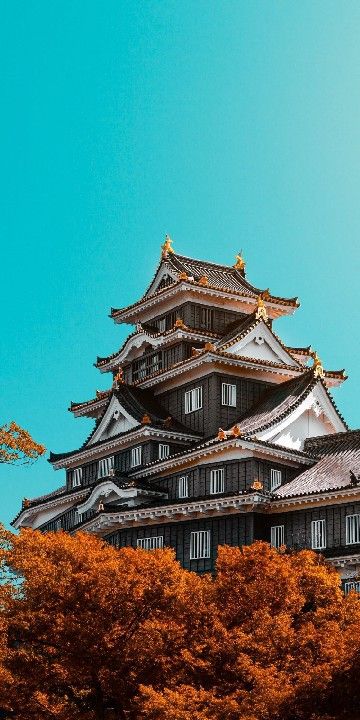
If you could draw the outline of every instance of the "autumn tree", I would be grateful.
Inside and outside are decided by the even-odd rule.
[[[10,704],[19,720],[46,720],[53,718],[60,720],[103,720],[108,708],[113,708],[116,718],[138,718],[137,696],[140,684],[150,685],[158,690],[171,681],[171,675],[184,681],[182,652],[205,633],[207,612],[202,599],[210,580],[184,572],[174,559],[172,550],[148,552],[129,548],[119,550],[89,535],[77,534],[74,538],[64,533],[45,534],[25,529],[18,537],[5,533],[7,546],[2,549],[3,567],[15,573],[12,592],[8,592],[2,615],[6,621],[9,648],[4,666],[14,679],[9,702],[8,688],[0,702]]]
[[[344,598],[337,575],[316,553],[281,554],[263,542],[242,548],[220,547],[216,576],[198,576],[182,569],[169,549],[148,552],[125,547],[119,550],[87,534],[43,533],[25,529],[18,537],[4,531],[1,552],[3,580],[0,584],[1,618],[4,639],[0,675],[0,706],[13,710],[18,720],[111,720],[305,720],[314,719],[317,709],[324,706],[332,681],[343,673],[360,648],[360,603],[354,594]]]
[[[360,617],[360,604],[355,595],[345,599],[339,587],[339,576],[321,557],[310,551],[303,551],[296,554],[281,554],[263,542],[242,549],[226,547],[219,548],[216,578],[212,586],[212,605],[213,623],[210,634],[203,638],[203,644],[190,647],[184,656],[189,672],[189,683],[159,690],[152,687],[142,687],[143,705],[141,717],[152,720],[304,720],[314,716],[314,712],[326,698],[333,676],[345,666],[359,641]]]
[[[17,463],[24,464],[32,462],[45,453],[45,447],[33,440],[29,432],[13,421],[0,427],[0,463],[14,464]]]

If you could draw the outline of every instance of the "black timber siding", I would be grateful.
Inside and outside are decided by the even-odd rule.
[[[133,445],[133,447],[139,447],[141,444],[142,450],[142,464],[136,468],[131,468],[131,446],[125,450],[115,454],[114,459],[114,468],[122,472],[127,472],[132,470],[136,470],[146,464],[159,459],[159,444],[169,444],[170,456],[179,452],[184,449],[184,445],[178,445],[174,443],[168,442],[165,439],[158,442],[154,441],[150,441],[145,443],[138,443]]]
[[[224,468],[224,493],[236,493],[248,490],[255,479],[263,482],[265,492],[270,490],[270,469],[282,470],[282,483],[290,482],[302,469],[289,467],[276,463],[260,461],[254,458],[235,460],[224,462],[211,463],[175,473],[166,478],[162,477],[149,481],[165,491],[170,499],[178,499],[178,482],[180,477],[188,476],[189,499],[207,496],[213,497],[210,493],[210,470]]]
[[[157,396],[158,400],[169,412],[176,419],[191,429],[203,433],[206,438],[217,434],[219,427],[225,428],[238,420],[241,414],[254,405],[269,386],[269,383],[213,373],[203,378],[180,386]],[[203,387],[203,408],[185,415],[185,392],[199,386]],[[236,385],[237,402],[236,407],[231,407],[222,406],[221,402],[222,382],[232,383]]]
[[[315,520],[324,519],[326,528],[326,549],[320,552],[326,556],[344,555],[360,551],[360,545],[346,545],[346,515],[360,514],[360,503],[348,503],[348,504],[328,506],[278,514],[260,515],[256,517],[254,535],[255,539],[270,541],[270,527],[276,525],[284,525],[284,538],[286,546],[293,549],[311,548],[311,522]]]
[[[157,328],[159,321],[165,319],[165,326],[167,331],[174,326],[177,318],[181,318],[188,327],[207,330],[222,335],[228,332],[229,328],[235,323],[240,321],[246,315],[238,312],[224,310],[199,303],[186,302],[175,308],[166,314],[155,316],[152,321],[146,323],[147,326]],[[210,316],[203,311],[211,310]]]
[[[184,568],[200,573],[214,570],[217,554],[217,545],[224,545],[239,546],[251,544],[253,540],[253,514],[239,514],[225,517],[157,525],[140,528],[130,528],[116,531],[104,538],[111,544],[117,547],[131,546],[136,547],[138,538],[163,536],[164,547],[171,547],[175,549],[177,558]],[[190,533],[198,530],[210,530],[211,557],[207,559],[190,560]]]
[[[184,341],[163,349],[159,347],[156,351],[152,348],[142,354],[143,355],[124,367],[124,374],[125,382],[129,383],[146,378],[152,374],[154,370],[163,371],[173,367],[174,365],[187,359],[192,355],[192,347],[202,348],[202,344],[197,342]],[[141,364],[145,361],[145,368],[141,370]],[[114,377],[117,371],[114,369],[113,373]]]

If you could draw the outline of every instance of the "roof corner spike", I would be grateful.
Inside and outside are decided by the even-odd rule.
[[[315,379],[316,378],[324,378],[325,374],[323,366],[321,361],[316,351],[315,350],[312,354],[313,360],[312,371],[313,369]]]
[[[162,250],[161,255],[162,259],[167,258],[169,253],[174,253],[172,246],[173,241],[169,235],[167,234],[165,237],[165,241],[162,246],[161,249]]]
[[[262,319],[267,322],[268,317],[267,312],[262,294],[260,294],[257,299],[257,304],[256,319]]]
[[[237,270],[243,274],[245,274],[245,269],[246,263],[242,255],[242,250],[240,250],[240,252],[235,256],[236,262],[233,267]]]

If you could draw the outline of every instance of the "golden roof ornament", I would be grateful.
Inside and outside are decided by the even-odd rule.
[[[226,432],[221,428],[219,428],[217,438],[219,440],[225,440],[227,436],[226,437]]]
[[[188,274],[184,271],[182,271],[179,275],[179,280],[183,281],[187,281],[189,278]]]
[[[150,416],[146,413],[142,416],[141,424],[151,424],[151,420]]]
[[[313,362],[312,368],[314,373],[314,377],[320,378],[324,378],[325,373],[324,370],[322,363],[316,351],[312,352]]]
[[[199,281],[198,279],[198,284],[202,286],[207,287],[209,283],[208,284],[208,280],[207,276],[203,275],[205,276],[200,277]]]
[[[214,344],[210,342],[206,342],[204,346],[204,350],[207,352],[211,351],[215,351],[216,349]]]
[[[260,294],[257,299],[257,304],[256,319],[262,319],[266,321],[268,319],[267,312],[263,298],[261,294]]]
[[[241,435],[241,430],[239,426],[238,425],[234,425],[236,426],[233,426],[232,431],[234,437],[240,437]]]
[[[169,235],[165,235],[165,241],[162,246],[162,250],[161,257],[163,258],[167,258],[169,253],[174,253],[172,246],[173,241]]]
[[[246,263],[243,257],[242,256],[242,250],[240,250],[240,252],[236,255],[235,260],[236,258],[236,262],[233,267],[237,270],[241,272],[243,272],[245,268]]]
[[[174,326],[175,328],[186,329],[186,325],[185,325],[183,320],[181,317],[177,317],[176,321]]]
[[[260,491],[263,490],[263,483],[257,479],[254,481],[250,487],[252,489],[256,491]]]
[[[116,388],[117,388],[119,384],[123,384],[124,382],[123,374],[123,370],[121,366],[119,366],[117,374],[114,376],[113,387]]]

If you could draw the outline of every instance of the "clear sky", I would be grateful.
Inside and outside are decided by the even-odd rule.
[[[92,420],[74,419],[67,409],[70,401],[84,401],[111,381],[92,366],[97,355],[106,355],[117,349],[130,328],[115,326],[107,316],[111,305],[120,307],[137,300],[154,273],[165,232],[171,233],[178,253],[233,264],[235,253],[243,247],[249,280],[278,294],[301,297],[301,307],[292,319],[280,320],[274,328],[289,345],[314,345],[328,369],[346,368],[350,378],[335,394],[336,402],[352,427],[360,426],[359,391],[360,75],[360,2],[223,0],[176,1],[96,0],[2,0],[0,15],[1,112],[0,117],[1,167],[1,392],[0,423],[15,419],[55,453],[78,448],[92,427]],[[33,497],[63,484],[63,471],[54,472],[44,458],[31,468],[0,466],[0,518],[7,522],[18,511],[22,496]]]

